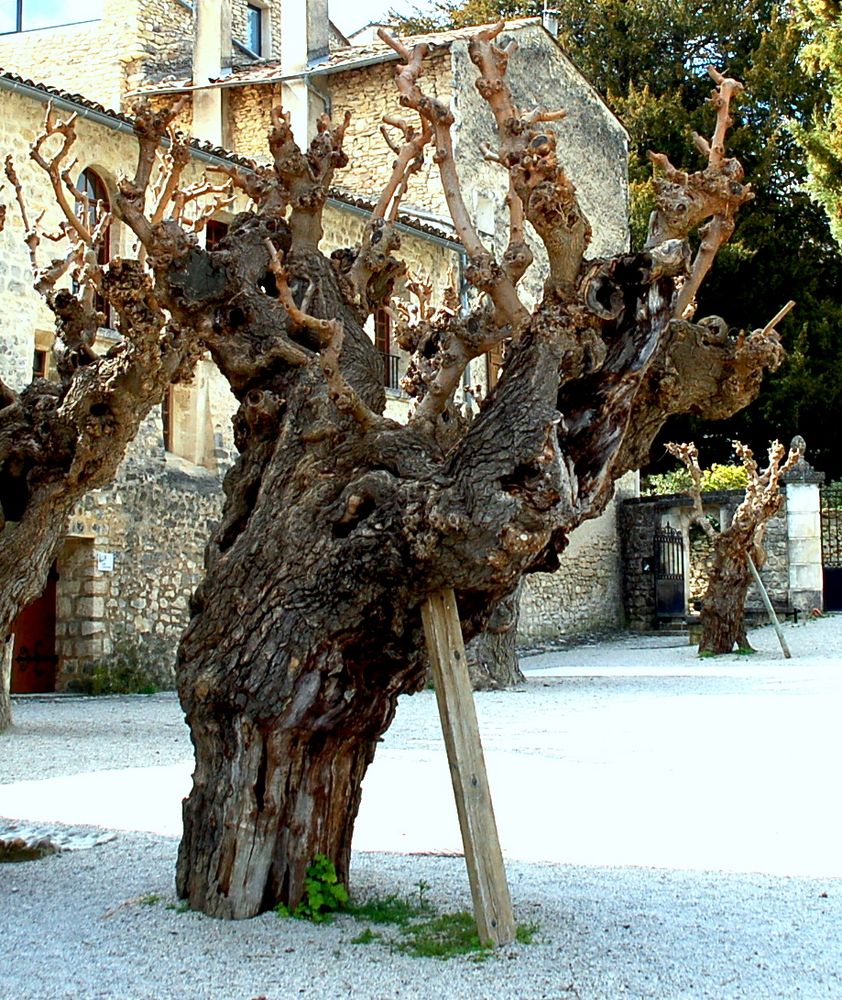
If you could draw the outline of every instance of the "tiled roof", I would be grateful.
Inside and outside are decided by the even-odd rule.
[[[411,206],[406,206],[406,211],[399,214],[396,221],[401,225],[414,230],[420,233],[430,235],[452,244],[456,247],[461,245],[451,221],[442,217],[438,217],[433,220],[423,218],[421,214],[415,214]],[[331,198],[346,206],[359,209],[370,213],[375,207],[374,201],[361,197],[340,189],[334,189],[329,192]]]
[[[31,96],[39,98],[43,101],[69,105],[83,117],[92,115],[107,120],[105,124],[113,123],[112,127],[116,127],[126,130],[134,130],[134,120],[130,115],[107,108],[101,104],[76,93],[72,93],[63,89],[33,80],[0,68],[0,86],[5,89],[29,91]],[[194,150],[224,159],[247,167],[252,165],[252,161],[206,141],[191,139],[190,146]]]
[[[348,71],[365,66],[398,59],[397,55],[391,47],[379,41],[333,49],[326,57],[310,66],[308,70],[309,75],[316,76]],[[280,61],[274,60],[234,67],[229,74],[207,82],[212,85],[225,88],[239,86],[268,84],[300,74],[283,74]],[[490,25],[481,25],[458,29],[403,37],[402,41],[409,47],[419,44],[427,44],[432,52],[448,49],[454,42],[469,39]],[[167,79],[139,88],[139,92],[177,91],[195,86],[191,78],[185,76],[177,79]],[[541,23],[541,18],[523,18],[507,21],[506,28],[510,31]]]
[[[105,126],[125,131],[133,130],[134,121],[131,116],[110,109],[81,95],[28,79],[0,68],[0,89],[17,90],[46,103],[50,101],[76,111],[83,117],[88,116],[100,119]],[[443,219],[439,227],[405,212],[397,219],[401,224],[422,234],[427,234],[453,243],[457,242]],[[194,139],[189,143],[192,149],[247,168],[255,167],[254,161],[207,142],[201,142]],[[375,205],[372,201],[338,190],[332,190],[329,195],[333,200],[348,207],[370,212]]]

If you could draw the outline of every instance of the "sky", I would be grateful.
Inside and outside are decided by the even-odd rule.
[[[389,10],[394,10],[402,14],[412,14],[417,10],[428,11],[430,7],[428,0],[329,0],[329,14],[331,19],[345,35],[371,22],[384,19]]]

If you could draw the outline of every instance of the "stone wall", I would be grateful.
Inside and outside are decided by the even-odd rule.
[[[271,109],[280,102],[279,87],[265,86],[232,88],[224,92],[224,97],[227,102],[226,126],[226,140],[230,149],[243,156],[250,157],[261,163],[271,162],[267,139],[271,123]]]
[[[337,73],[324,78],[325,86],[331,96],[333,119],[338,122],[347,109],[353,114],[346,133],[344,147],[350,158],[349,165],[336,175],[337,188],[359,197],[376,198],[390,175],[395,156],[379,131],[384,115],[403,116],[407,113],[399,104],[399,96],[394,80],[395,62],[390,61],[344,73]],[[425,209],[440,216],[447,217],[447,207],[437,168],[428,152],[422,169],[411,177],[404,200],[405,204]],[[425,61],[423,85],[429,95],[452,105],[454,98],[450,62],[446,50]]]
[[[689,563],[687,567],[688,584],[687,601],[688,610],[697,610],[707,591],[714,557],[712,540],[700,526],[694,525],[689,528]]]
[[[222,492],[219,478],[203,468],[166,456],[161,441],[159,410],[146,420],[111,486],[88,494],[77,506],[70,521],[68,538],[58,563],[57,610],[58,689],[74,689],[99,665],[138,663],[153,674],[159,686],[173,686],[176,645],[188,621],[188,602],[202,575],[205,543],[222,510]]]
[[[0,36],[0,66],[23,77],[78,93],[111,109],[119,109],[125,88],[126,72],[129,65],[145,58],[144,43],[139,37],[138,26],[140,0],[105,0],[102,18],[90,22],[46,28]],[[157,0],[158,3],[175,3],[175,0]]]
[[[193,32],[193,14],[191,6],[183,0],[135,0],[137,7],[136,36],[134,40],[134,57],[126,60],[124,95],[145,83],[189,73],[189,68],[192,62]],[[130,106],[125,109],[130,111],[131,99],[123,103]],[[115,0],[107,0],[109,6]]]
[[[619,515],[621,545],[623,606],[628,627],[640,630],[649,630],[657,625],[654,570],[655,566],[654,535],[660,523],[660,511],[657,505],[642,500],[636,502],[632,500],[621,503]]]
[[[617,483],[615,495],[608,507],[598,518],[585,522],[571,534],[568,547],[561,556],[559,569],[554,574],[536,573],[526,578],[521,601],[518,628],[518,641],[524,644],[549,637],[572,636],[590,631],[617,628],[623,624],[621,555],[618,528],[618,517],[623,499],[637,493],[637,475],[630,472]]]

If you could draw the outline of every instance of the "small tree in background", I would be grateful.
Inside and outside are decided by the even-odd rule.
[[[750,449],[739,442],[735,442],[735,449],[742,463],[746,478],[745,497],[735,511],[729,525],[717,531],[704,511],[702,500],[704,474],[699,465],[697,448],[694,443],[679,444],[669,443],[666,449],[685,464],[692,481],[688,491],[693,499],[693,518],[711,540],[713,548],[713,565],[701,613],[702,633],[699,645],[699,653],[723,654],[733,652],[735,645],[741,650],[752,650],[746,635],[744,616],[746,596],[751,579],[750,560],[759,568],[767,558],[762,543],[768,521],[781,509],[780,477],[794,465],[801,453],[792,448],[784,462],[785,447],[776,440],[768,449],[768,467],[761,472]]]

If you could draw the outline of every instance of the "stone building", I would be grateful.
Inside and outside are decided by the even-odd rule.
[[[369,207],[389,173],[392,155],[379,132],[382,115],[400,111],[392,78],[396,56],[380,41],[349,46],[327,19],[326,0],[293,3],[235,0],[179,0],[97,0],[77,24],[33,23],[22,0],[17,19],[0,38],[2,138],[35,202],[52,211],[49,187],[26,156],[51,98],[57,110],[79,114],[79,161],[107,194],[134,159],[129,110],[139,94],[154,102],[187,97],[182,124],[194,136],[192,168],[196,173],[233,154],[264,161],[268,109],[279,101],[291,112],[299,141],[322,113],[354,112],[345,143],[352,159],[326,209],[324,250],[358,243]],[[187,600],[201,573],[203,543],[221,507],[221,477],[234,457],[230,421],[235,402],[211,361],[202,360],[192,386],[175,386],[140,431],[113,486],[89,495],[78,507],[40,609],[26,613],[42,623],[19,628],[17,687],[27,686],[21,670],[34,671],[33,655],[42,653],[42,686],[72,687],[97,663],[142,662],[155,666],[161,681],[171,676],[172,652],[186,621]],[[627,248],[626,133],[538,19],[510,22],[506,29],[524,54],[511,62],[510,83],[522,106],[565,107],[569,117],[556,125],[560,152],[594,227],[593,257]],[[532,578],[523,601],[522,632],[528,638],[620,622],[617,512],[615,506],[575,535],[559,575]],[[428,36],[431,49],[424,85],[452,104],[456,155],[467,203],[484,238],[498,250],[505,245],[505,175],[481,155],[481,143],[492,140],[492,120],[473,85],[467,30]],[[51,315],[32,290],[20,224],[14,220],[0,237],[0,293],[7,302],[0,352],[3,376],[16,388],[37,372],[50,377]],[[402,250],[412,272],[430,278],[438,298],[452,283],[461,286],[464,257],[454,238],[439,177],[430,163],[413,181],[402,206]],[[385,313],[372,324],[371,333],[384,357],[389,414],[399,418],[408,406],[398,384],[406,362],[390,341],[390,317]],[[475,361],[467,382],[486,388],[496,377],[496,359]],[[524,283],[532,302],[541,294],[541,263]],[[127,235],[113,224],[112,252],[125,247]],[[104,328],[100,336],[105,344],[119,335]],[[229,216],[221,211],[214,223],[221,228]]]

